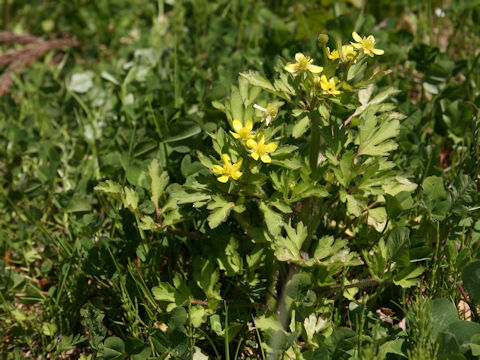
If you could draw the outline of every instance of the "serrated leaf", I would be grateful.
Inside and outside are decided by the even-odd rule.
[[[139,224],[139,228],[143,230],[153,230],[157,228],[159,228],[158,227],[153,218],[149,216],[145,216],[141,217],[141,223]]]
[[[308,234],[307,228],[305,227],[301,221],[297,224],[297,229],[292,228],[291,225],[287,224],[284,225],[287,235],[291,242],[294,243],[297,249],[301,249],[303,243],[306,238],[307,238]]]
[[[276,331],[282,331],[283,333],[283,328],[280,322],[275,315],[271,314],[271,315],[264,314],[256,318],[254,322],[255,323],[255,327],[263,331],[273,330]]]
[[[122,199],[123,201],[124,207],[128,208],[133,211],[136,211],[138,208],[139,197],[135,190],[132,189],[128,187],[124,187],[124,195]]]
[[[111,180],[107,180],[107,181],[101,183],[94,187],[95,192],[96,191],[100,191],[111,194],[122,194],[123,192],[121,185]]]
[[[401,270],[394,278],[394,283],[404,288],[408,288],[417,284],[421,280],[417,278],[425,271],[425,267],[413,264],[408,267]]]
[[[217,284],[220,278],[219,271],[215,264],[211,261],[203,259],[198,259],[195,264],[195,271],[193,276],[196,281],[197,285],[204,291],[208,298],[213,299],[221,299]]]
[[[195,305],[190,308],[190,320],[193,326],[193,327],[197,328],[199,327],[206,321],[207,317],[207,313],[204,307],[199,305]]]
[[[363,209],[361,205],[356,199],[354,196],[348,194],[346,195],[347,207],[347,211],[348,213],[357,217],[361,216]]]
[[[302,136],[307,130],[310,124],[310,120],[308,116],[305,116],[296,122],[292,130],[292,135],[294,138],[298,138]]]
[[[192,137],[198,134],[202,131],[199,125],[193,124],[191,125],[190,125],[185,129],[175,134],[173,134],[169,136],[162,141],[162,143],[167,143],[174,142],[187,139],[188,138]]]
[[[385,227],[387,219],[387,215],[386,210],[384,207],[376,207],[378,208],[368,209],[367,213],[368,215],[368,224],[373,227],[379,232],[383,231]]]
[[[236,204],[232,202],[228,202],[222,198],[218,197],[214,197],[214,201],[208,204],[207,208],[210,210],[213,210],[207,219],[210,228],[213,229],[217,227],[227,219],[232,209]]]
[[[257,86],[275,93],[275,89],[269,80],[262,75],[261,73],[254,71],[249,71],[245,73],[240,73],[241,77],[242,76],[249,81],[251,85]]]
[[[232,89],[230,101],[230,108],[232,117],[232,121],[234,119],[238,119],[239,121],[243,123],[244,119],[244,106],[242,98],[237,88],[232,86]]]
[[[218,101],[212,101],[211,104],[214,108],[223,112],[225,112],[225,105],[221,103]]]
[[[58,326],[54,323],[43,323],[42,326],[42,333],[46,336],[55,336],[58,330]]]
[[[149,175],[151,179],[151,188],[152,194],[151,199],[156,209],[158,209],[158,201],[163,192],[168,184],[169,178],[168,172],[164,171],[160,172],[160,165],[157,159],[153,159],[148,168]]]
[[[432,219],[440,221],[445,219],[447,215],[450,206],[442,177],[430,176],[425,179],[422,185],[423,189],[423,199],[426,207]]]
[[[398,120],[386,121],[382,122],[378,127],[377,120],[371,112],[363,116],[359,128],[358,142],[359,146],[357,155],[386,156],[393,150],[395,150],[398,146],[396,143],[388,139],[395,137],[398,135],[400,128],[400,124]]]
[[[167,283],[160,283],[159,285],[153,288],[152,289],[152,293],[155,299],[160,301],[175,302],[175,292],[176,292],[175,288],[171,285]]]
[[[270,233],[274,236],[276,236],[280,234],[282,228],[284,223],[281,215],[276,212],[266,205],[265,203],[261,202],[259,207],[262,212],[263,212],[264,216],[265,222]]]
[[[210,195],[199,192],[176,191],[171,194],[171,198],[176,199],[178,204],[183,204],[201,202],[207,201],[211,199]]]
[[[409,229],[406,227],[398,227],[393,229],[388,238],[387,243],[387,248],[390,255],[393,261],[398,263],[404,266],[408,266],[410,259],[408,250],[410,246]]]

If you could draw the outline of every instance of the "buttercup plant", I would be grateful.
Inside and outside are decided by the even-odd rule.
[[[265,349],[273,355],[283,351],[290,357],[309,358],[332,328],[334,301],[324,294],[318,296],[324,289],[344,282],[356,266],[366,265],[375,282],[391,282],[408,288],[424,270],[410,271],[410,264],[392,263],[379,243],[380,250],[350,249],[348,240],[356,236],[362,237],[372,231],[380,234],[390,229],[386,202],[399,198],[397,209],[401,212],[416,185],[402,175],[388,157],[397,147],[395,140],[403,117],[387,99],[397,92],[391,88],[375,92],[374,80],[385,73],[368,61],[375,55],[382,55],[372,35],[362,38],[355,31],[352,35],[354,41],[331,51],[325,34],[318,39],[323,55],[317,59],[297,52],[294,63],[279,62],[276,67],[278,76],[272,81],[255,71],[242,73],[237,86],[232,87],[230,98],[225,103],[213,102],[214,107],[225,112],[230,127],[210,134],[217,157],[200,154],[199,160],[209,170],[209,174],[192,177],[185,186],[161,182],[162,205],[158,195],[152,194],[152,200],[157,210],[157,218],[142,214],[135,199],[123,202],[138,215],[143,230],[179,232],[174,225],[181,220],[179,212],[184,204],[191,204],[196,217],[205,216],[209,228],[198,226],[202,237],[208,238],[213,230],[225,225],[227,258],[209,258],[204,267],[217,272],[215,263],[228,276],[246,277],[268,289],[264,301],[268,309],[258,310],[254,325],[265,335]],[[185,306],[192,295],[178,284],[176,290],[166,283],[153,289],[157,300],[170,302],[170,306]],[[204,316],[214,314],[222,296],[216,282],[197,281],[209,302]],[[345,295],[353,300],[362,282],[353,281]],[[152,192],[158,188],[158,167],[151,168]],[[309,345],[301,353],[293,343],[307,340]],[[264,279],[257,278],[267,264],[271,270]],[[119,186],[117,196],[133,196]],[[112,185],[97,188],[111,194]],[[243,259],[239,248],[248,249]]]
[[[368,226],[381,233],[388,228],[385,198],[410,193],[417,187],[396,171],[393,163],[388,160],[389,153],[397,147],[393,139],[398,133],[402,117],[384,102],[396,92],[392,89],[385,89],[372,98],[373,80],[384,73],[367,66],[366,59],[384,53],[375,47],[375,39],[372,35],[362,38],[353,32],[353,42],[331,52],[326,45],[326,36],[321,38],[325,63],[300,53],[295,54],[295,62],[278,66],[279,76],[272,82],[257,72],[242,73],[238,87],[233,87],[230,101],[222,105],[216,103],[216,107],[226,112],[228,118],[234,119],[232,136],[240,142],[233,143],[225,138],[225,132],[221,130],[212,136],[217,152],[225,147],[258,161],[243,161],[244,182],[230,186],[238,197],[237,206],[247,201],[257,205],[265,220],[263,225],[254,213],[246,214],[241,206],[237,211],[231,204],[223,213],[222,220],[226,221],[231,208],[237,213],[234,218],[253,242],[266,243],[265,252],[272,251],[277,261],[287,263],[294,275],[286,287],[292,286],[296,280],[314,288],[334,284],[335,276],[349,267],[362,264],[361,256],[347,248],[347,240]],[[302,325],[314,344],[317,335],[327,330],[330,319],[308,312]],[[273,100],[267,93],[280,98],[288,104],[274,122],[262,122],[268,111],[254,102],[260,99],[268,102]],[[292,298],[284,309],[278,302],[280,316],[276,319],[284,324],[287,318],[293,318],[297,303]],[[206,190],[203,183],[189,189],[206,195],[216,192],[214,184]],[[272,314],[260,315],[257,325],[268,334],[272,325],[262,325]],[[313,284],[310,274],[316,268],[323,269],[325,277]],[[266,346],[274,353],[279,346],[275,339],[277,333]],[[300,296],[315,299],[315,292],[306,289]],[[210,169],[213,160],[203,156],[200,160]],[[254,119],[241,129],[238,119]],[[385,267],[378,270],[378,280],[383,281]],[[321,321],[322,327],[311,323],[312,316]],[[328,300],[316,299],[328,308],[332,304]],[[259,120],[253,109],[263,112]],[[258,88],[263,89],[267,94],[259,94]],[[246,138],[254,132],[255,138]],[[365,252],[366,261],[372,261]],[[246,86],[246,79],[253,88]],[[238,135],[245,128],[243,137]],[[292,127],[292,119],[298,119]],[[346,110],[351,116],[343,115]],[[271,285],[278,280],[271,279]]]

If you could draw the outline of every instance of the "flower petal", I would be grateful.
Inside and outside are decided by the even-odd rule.
[[[352,35],[353,39],[357,42],[362,42],[362,38],[357,34],[359,33],[353,32]]]
[[[265,163],[271,163],[271,159],[269,155],[266,154],[261,156],[261,161]]]
[[[323,69],[323,67],[314,65],[308,65],[308,67],[307,67],[310,72],[315,73],[320,73]]]
[[[295,55],[295,59],[297,62],[297,63],[302,61],[305,57],[303,53],[296,53]]]
[[[240,169],[241,165],[242,167],[243,159],[241,158],[239,158],[237,162],[232,166],[235,171],[239,169]]]
[[[384,50],[380,49],[378,49],[374,48],[370,50],[376,55],[382,55],[384,54]]]
[[[270,124],[272,120],[272,116],[271,115],[267,115],[265,118],[265,125],[268,126],[270,125],[268,124]]]
[[[351,44],[354,48],[359,49],[363,48],[362,47],[362,45],[360,44],[351,42]]]
[[[238,134],[243,127],[243,124],[238,119],[234,119],[232,124],[234,129]]]
[[[329,87],[329,83],[325,75],[322,75],[320,81],[321,88],[324,90],[327,90]]]
[[[219,177],[216,179],[220,182],[225,183],[228,181],[229,177],[230,176],[224,176],[226,175]]]
[[[257,147],[257,142],[255,140],[249,139],[246,143],[247,147],[254,149]]]
[[[271,143],[265,145],[265,149],[268,153],[272,153],[273,152],[277,149],[278,145],[279,144],[275,142],[271,142]]]
[[[224,170],[222,166],[216,165],[214,165],[212,169],[213,171],[214,172],[218,174],[223,174]]]
[[[291,73],[294,73],[298,71],[298,65],[296,64],[288,64],[283,68],[287,71]]]
[[[222,158],[221,156],[223,162],[225,163],[223,164],[230,164],[231,162],[230,156],[227,154],[222,154]]]
[[[231,135],[236,139],[239,139],[240,137],[240,135],[232,131],[230,131]]]
[[[252,120],[248,120],[245,126],[245,130],[246,129],[249,131],[247,132],[251,132],[253,128],[253,124]]]
[[[259,154],[256,152],[251,153],[250,155],[254,160],[258,160],[259,158]]]
[[[239,179],[243,174],[242,172],[238,171],[237,171],[232,174],[232,178],[235,180]]]

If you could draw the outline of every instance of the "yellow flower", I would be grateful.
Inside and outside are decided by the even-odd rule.
[[[249,139],[253,138],[254,136],[255,135],[251,134],[253,127],[253,122],[249,119],[244,127],[241,122],[237,119],[233,119],[233,127],[235,131],[235,132],[230,131],[230,132],[234,138],[238,139],[242,139],[240,140],[246,141]]]
[[[320,84],[321,88],[324,92],[329,94],[335,96],[342,93],[342,92],[336,89],[337,84],[338,80],[336,77],[332,77],[328,81],[326,76],[322,75],[320,79]]]
[[[353,59],[356,55],[357,54],[352,45],[343,45],[342,48],[342,61],[349,61]],[[335,60],[340,58],[340,56],[338,50],[334,50],[330,52],[330,50],[327,46],[326,51],[327,49],[327,57],[331,60]]]
[[[342,54],[344,61],[349,61],[353,59],[357,54],[357,53],[352,45],[343,45],[342,48]],[[376,50],[378,50],[377,48]]]
[[[247,146],[253,150],[250,155],[254,160],[258,160],[260,158],[262,162],[266,163],[270,163],[272,158],[267,154],[273,152],[278,148],[278,143],[274,142],[268,143],[270,144],[265,144],[264,134],[260,134],[257,139],[257,141],[251,139],[246,142]]]
[[[338,50],[333,50],[331,53],[329,47],[326,47],[327,53],[327,57],[331,60],[335,60],[339,58],[339,55]]]
[[[285,70],[291,73],[301,73],[309,71],[313,73],[320,73],[323,69],[323,67],[317,66],[312,64],[313,60],[308,56],[306,56],[301,53],[296,53],[295,57],[296,63],[294,64],[289,64],[284,67]]]
[[[377,55],[381,55],[384,54],[384,51],[380,49],[376,49],[375,46],[376,43],[374,38],[372,34],[367,37],[360,37],[356,32],[352,32],[352,36],[356,43],[352,42],[351,41],[351,45],[357,49],[361,50],[364,54],[368,55],[373,58],[373,54]]]
[[[243,161],[242,157],[234,164],[231,163],[231,158],[227,153],[222,155],[223,166],[215,165],[213,166],[213,170],[216,174],[223,175],[217,178],[217,180],[223,183],[226,183],[230,177],[235,180],[239,179],[243,173],[239,171]]]

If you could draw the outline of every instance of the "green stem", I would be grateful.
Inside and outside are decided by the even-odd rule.
[[[229,339],[228,330],[229,323],[228,325],[228,307],[225,301],[224,300],[225,314],[225,350],[226,360],[230,360]]]
[[[317,167],[318,156],[319,152],[320,144],[320,115],[315,111],[311,111],[309,116],[311,123],[311,131],[310,154],[310,167],[313,174]]]

